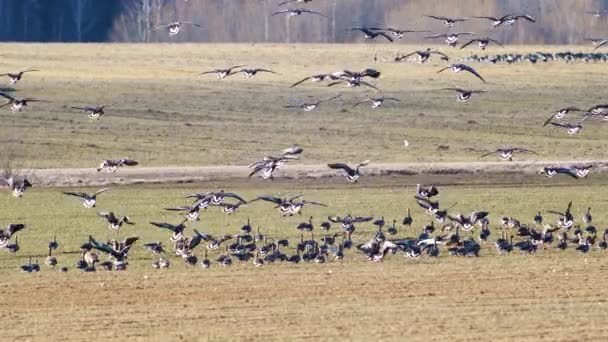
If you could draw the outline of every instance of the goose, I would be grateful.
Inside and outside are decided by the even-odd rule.
[[[481,243],[485,244],[491,233],[490,229],[488,227],[488,223],[486,222],[484,222],[480,231],[479,235],[479,239]]]
[[[485,83],[486,83],[485,79],[471,67],[464,64],[452,64],[442,69],[437,72],[438,74],[441,73],[446,70],[449,70],[455,73],[460,73],[458,72],[464,71],[468,72],[472,74],[481,80]]]
[[[598,245],[598,248],[604,250],[608,249],[608,243],[607,239],[608,233],[608,229],[605,229],[604,233],[601,240]]]
[[[408,208],[407,211],[407,217],[406,215],[401,224],[409,227],[412,225],[413,221],[413,219],[410,212],[410,208]]]
[[[334,216],[328,216],[328,220],[335,223],[341,223],[342,229],[348,232],[354,231],[354,224],[357,223],[368,222],[373,220],[373,217],[351,216],[349,213],[346,217]]]
[[[359,87],[362,85],[376,90],[380,90],[378,88],[370,83],[367,82],[359,79],[352,79],[348,80],[341,80],[330,83],[326,86],[331,87],[340,84],[346,84],[346,87],[349,88],[355,87]]]
[[[45,264],[50,267],[53,267],[57,265],[57,259],[52,254],[52,248],[48,248],[48,255],[45,259]]]
[[[316,83],[321,82],[326,80],[330,80],[334,81],[339,79],[343,74],[342,70],[331,74],[318,74],[306,77],[291,85],[290,88],[293,88],[309,80]]]
[[[310,216],[308,222],[304,222],[299,224],[296,228],[301,231],[306,232],[310,232],[311,234],[314,229],[314,226],[312,222],[313,218],[314,217]]]
[[[495,246],[500,256],[506,253],[510,253],[513,249],[513,235],[510,235],[510,236],[509,240],[506,239],[504,230],[502,230],[501,233],[501,238],[497,239],[495,243]]]
[[[386,33],[381,31],[373,31],[373,28],[361,27],[353,27],[355,28],[350,28],[349,31],[359,31],[363,33],[365,38],[365,39],[372,40],[378,37],[382,37],[389,41],[389,42],[393,42],[394,41],[392,37]]]
[[[449,57],[445,54],[441,52],[431,50],[431,48],[427,48],[426,50],[421,51],[417,51],[404,55],[396,57],[395,57],[394,61],[396,62],[400,62],[407,59],[412,56],[416,55],[417,56],[420,63],[420,64],[424,64],[425,63],[430,59],[433,54],[440,56],[441,60],[445,61],[449,61]]]
[[[596,10],[594,11],[586,11],[585,13],[589,14],[597,18],[599,18],[608,14],[608,11],[604,10]]]
[[[596,105],[590,108],[585,112],[587,112],[593,115],[606,115],[604,114],[608,113],[608,104],[599,104],[601,105]]]
[[[463,214],[458,214],[454,216],[448,215],[448,219],[453,222],[457,223],[461,227],[462,227],[464,231],[470,231],[476,223],[486,218],[489,213],[484,211],[473,211],[469,217],[465,217]]]
[[[277,73],[271,70],[260,68],[245,68],[238,71],[236,72],[239,73],[243,73],[244,77],[244,78],[248,79],[252,78],[259,73],[271,73],[277,75],[279,75]]]
[[[111,189],[109,188],[103,188],[92,194],[90,194],[82,192],[63,192],[65,195],[78,197],[80,198],[82,203],[85,208],[94,208],[96,207],[97,195],[98,195]]]
[[[554,119],[562,120],[565,116],[571,112],[580,112],[584,110],[578,109],[580,108],[569,106],[571,107],[567,107],[560,109],[553,113],[551,115],[543,124],[543,127],[547,126],[548,124],[552,122],[553,118]]]
[[[234,213],[243,205],[247,205],[247,203],[245,202],[229,203],[224,202],[215,205],[222,207],[222,211],[226,214],[230,215]]]
[[[160,255],[165,252],[161,242],[150,242],[152,243],[147,243],[142,246],[147,250],[151,252],[155,255]]]
[[[448,27],[449,28],[453,27],[456,23],[463,22],[469,19],[465,17],[461,18],[452,18],[441,16],[427,15],[423,15],[426,17],[438,20],[443,21],[444,25]]]
[[[591,116],[586,116],[576,124],[572,123],[566,123],[548,122],[553,126],[558,127],[565,131],[568,135],[572,136],[577,134],[583,129],[583,125],[582,124]]]
[[[416,30],[400,29],[390,28],[382,29],[376,28],[372,30],[389,32],[391,35],[397,39],[401,39],[408,33],[424,33],[429,32],[431,31],[425,30]]]
[[[253,168],[253,170],[248,177],[250,178],[256,174],[261,173],[262,179],[274,179],[274,172],[282,166],[290,161],[299,159],[298,155],[302,153],[303,149],[296,145],[295,144],[292,148],[284,150],[281,156],[277,157],[269,156],[263,158],[262,160],[256,161],[248,166],[249,168]]]
[[[558,221],[558,226],[565,228],[571,228],[574,224],[574,217],[571,212],[572,202],[573,201],[570,201],[565,211],[564,212],[552,211],[547,211],[550,213],[558,215],[560,217]]]
[[[288,1],[284,1],[278,4],[278,6],[281,6],[293,3],[303,3],[305,4],[309,2],[311,2],[314,0],[286,0]]]
[[[253,265],[256,267],[260,267],[264,265],[264,260],[262,260],[259,256],[259,251],[256,251],[255,258],[253,260]]]
[[[200,73],[199,75],[214,74],[216,74],[217,79],[224,79],[228,77],[237,73],[238,72],[233,72],[234,69],[244,67],[244,65],[236,65],[238,66],[233,66],[228,68],[222,69],[217,69]]]
[[[396,220],[393,220],[393,222],[391,226],[387,229],[387,233],[390,235],[395,235],[399,232],[398,231],[396,227]]]
[[[593,51],[594,51],[606,45],[607,43],[608,45],[608,41],[607,39],[603,39],[605,40],[602,40],[596,43],[594,48]]]
[[[108,224],[108,228],[114,232],[118,232],[122,226],[123,224],[134,225],[135,225],[135,223],[129,220],[130,219],[126,216],[118,217],[112,212],[98,212],[97,215],[105,220]]]
[[[23,264],[21,267],[22,272],[30,273],[34,273],[39,271],[40,269],[39,264],[38,266],[37,260],[32,263],[32,258],[30,257],[27,264]]]
[[[174,242],[182,239],[183,235],[183,233],[186,227],[185,222],[186,224],[187,220],[183,220],[183,221],[176,225],[167,223],[159,222],[150,222],[150,224],[159,228],[167,229],[171,231],[172,235],[170,240]]]
[[[424,38],[424,39],[428,39],[445,38],[445,42],[448,46],[452,47],[456,46],[459,40],[459,36],[464,35],[475,35],[475,33],[471,32],[462,32],[458,33],[453,33],[437,34],[425,37]]]
[[[530,150],[523,148],[516,147],[512,148],[500,148],[482,155],[479,159],[486,157],[490,155],[495,154],[499,157],[500,160],[505,161],[513,161],[513,157],[514,153],[519,153],[532,154],[536,155],[537,153],[531,150]]]
[[[116,271],[121,271],[126,269],[128,253],[133,245],[138,239],[137,237],[133,237],[126,240],[126,244],[121,244],[120,248],[117,249],[108,244],[96,241],[92,236],[89,236],[89,243],[91,244],[92,248],[105,253],[109,255],[113,259],[113,263]]]
[[[229,192],[225,192],[223,189],[218,192],[211,192],[199,193],[186,196],[186,198],[195,198],[199,200],[204,199],[210,203],[207,204],[219,205],[223,202],[225,198],[233,198],[246,205],[247,201],[236,193]]]
[[[353,107],[356,107],[362,104],[367,102],[371,102],[372,104],[372,109],[375,109],[381,107],[385,101],[389,100],[390,101],[400,102],[400,100],[396,98],[392,97],[387,97],[382,96],[378,97],[370,97],[354,104]]]
[[[471,99],[473,94],[480,94],[488,92],[485,90],[473,90],[469,89],[453,88],[443,88],[439,90],[445,90],[454,91],[458,93],[457,100],[458,102],[462,102],[463,103],[467,102]]]
[[[174,21],[174,22],[158,24],[152,31],[155,31],[163,28],[167,28],[168,34],[171,37],[175,36],[179,34],[183,28],[183,26],[188,25],[196,27],[202,28],[202,25],[188,21]]]
[[[11,190],[14,197],[18,198],[22,197],[27,188],[32,187],[32,183],[24,176],[21,177],[11,176],[7,178],[0,179],[0,185],[2,184],[8,186]]]
[[[81,110],[88,113],[89,118],[94,120],[98,119],[105,114],[105,108],[111,107],[109,106],[111,105],[103,105],[99,106],[95,106],[75,107],[71,107],[72,109],[76,109]]]
[[[488,20],[492,22],[492,26],[496,28],[502,25],[513,25],[516,21],[520,19],[524,19],[532,23],[537,22],[535,18],[529,15],[525,14],[519,15],[512,14],[508,14],[501,17],[483,16],[474,16],[474,18],[480,19],[484,19]]]
[[[339,169],[343,170],[346,174],[347,179],[348,181],[353,183],[357,182],[360,177],[360,168],[368,165],[370,163],[369,159],[364,161],[356,165],[355,168],[352,168],[346,164],[342,163],[338,163],[328,164],[329,169]]]
[[[588,165],[579,165],[581,166],[575,165],[571,167],[575,172],[577,177],[580,178],[586,178],[589,173],[595,166],[592,164]]]
[[[97,169],[96,168],[97,172],[106,171],[112,173],[116,172],[116,171],[119,167],[128,166],[135,166],[139,164],[137,161],[127,158],[122,158],[124,159],[114,160],[104,160],[102,161]]]
[[[281,14],[287,14],[289,18],[290,17],[299,16],[303,14],[319,15],[320,16],[326,18],[330,18],[325,15],[321,13],[307,9],[303,8],[294,8],[292,9],[287,9],[278,11],[273,13],[271,16],[273,16]]]
[[[297,214],[301,215],[301,211],[305,205],[309,204],[310,205],[315,205],[324,207],[328,206],[322,203],[311,201],[303,200],[301,201],[292,201],[291,204],[289,211],[290,216]]]
[[[318,108],[319,105],[323,103],[328,102],[337,98],[341,97],[341,95],[337,95],[330,98],[322,100],[316,101],[318,102],[303,103],[299,105],[294,105],[282,106],[285,108],[289,108],[287,109],[294,108],[300,108],[304,110],[305,112],[309,112],[314,110]]]
[[[301,260],[300,251],[298,248],[296,251],[296,254],[289,257],[288,257],[286,261],[291,264],[298,264]]]
[[[260,196],[250,202],[251,203],[260,200],[276,204],[276,207],[283,216],[288,215],[293,216],[293,211],[292,207],[295,200],[303,196],[300,194],[289,198],[280,198],[272,196]]]
[[[206,199],[198,199],[191,205],[185,206],[181,206],[170,208],[165,208],[165,210],[170,211],[182,212],[186,212],[185,218],[189,221],[193,222],[200,220],[200,209],[205,208],[205,210],[212,199],[208,198]]]
[[[592,208],[588,207],[586,212],[583,216],[583,222],[586,224],[590,224],[592,221],[592,216],[590,212]]]
[[[11,110],[14,112],[21,112],[24,108],[28,106],[28,103],[33,102],[47,102],[47,101],[34,98],[16,98],[4,93],[0,93],[0,95],[8,100],[6,103],[0,105],[0,108],[5,107],[3,106],[11,105]]]
[[[487,46],[491,43],[493,43],[501,47],[501,49],[505,47],[498,41],[489,37],[484,37],[486,38],[478,38],[472,39],[466,43],[461,46],[460,49],[463,49],[476,42],[477,42],[480,49],[482,50],[486,50]]]
[[[5,248],[8,244],[10,239],[13,235],[19,231],[24,229],[26,225],[22,224],[8,224],[6,228],[4,229],[0,229],[0,248]]]
[[[194,230],[194,231],[197,237],[201,237],[199,238],[208,243],[207,248],[211,250],[215,250],[220,248],[221,244],[234,238],[234,236],[229,235],[225,235],[218,238],[206,233],[202,233],[195,229]]]
[[[569,167],[563,167],[549,166],[547,167],[543,167],[539,172],[539,174],[542,174],[549,178],[550,178],[558,174],[564,174],[576,179],[579,179],[577,172],[573,169]]]
[[[534,217],[533,219],[535,223],[535,224],[540,225],[542,224],[543,220],[543,215],[542,217],[540,210]]]
[[[208,258],[207,252],[208,253],[207,249],[206,248],[204,252],[204,256],[203,260],[201,260],[200,264],[202,268],[206,269],[210,268],[211,264],[210,260]]]
[[[30,70],[26,70],[20,71],[16,73],[8,73],[0,74],[0,76],[6,76],[10,79],[10,83],[14,85],[19,81],[20,81],[25,73],[32,72],[37,72],[40,70],[32,69],[28,69]]]
[[[418,183],[416,186],[416,193],[415,197],[419,197],[425,199],[429,199],[438,195],[439,195],[439,190],[436,186],[432,185],[428,186],[422,186]],[[408,210],[408,215],[409,213],[409,208]]]

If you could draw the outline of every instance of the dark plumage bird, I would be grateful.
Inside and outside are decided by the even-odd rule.
[[[63,192],[63,194],[71,196],[79,197],[81,200],[84,207],[89,208],[94,208],[96,205],[97,196],[102,193],[107,191],[111,189],[109,188],[103,188],[94,193],[90,194],[82,192]]]
[[[284,108],[289,108],[287,109],[294,108],[298,108],[302,109],[306,112],[309,112],[315,110],[320,104],[325,103],[338,98],[342,96],[341,95],[337,95],[330,98],[313,102],[308,102],[297,105],[292,105],[284,106]]]
[[[238,73],[234,71],[234,69],[242,67],[244,67],[244,65],[236,65],[238,66],[233,66],[228,68],[222,69],[217,69],[203,72],[198,75],[215,74],[216,74],[217,79],[225,79],[225,78],[235,74]]]
[[[460,73],[458,72],[464,71],[468,72],[472,74],[481,80],[485,83],[486,83],[485,79],[476,71],[471,67],[464,64],[452,64],[440,70],[436,73],[440,73],[446,70],[449,70],[455,73]]]
[[[485,19],[491,21],[493,27],[498,27],[502,25],[513,25],[516,21],[520,19],[524,19],[530,22],[536,22],[535,18],[529,15],[525,14],[515,15],[517,14],[508,14],[502,17],[482,16],[474,16],[474,18]]]
[[[444,25],[450,28],[450,27],[454,26],[454,24],[468,20],[470,18],[463,17],[465,18],[452,18],[443,16],[425,15],[427,17],[438,20],[443,21]]]
[[[431,57],[434,54],[440,56],[441,60],[448,61],[449,61],[449,57],[445,54],[441,52],[437,51],[434,51],[429,48],[425,49],[427,50],[417,51],[408,54],[395,57],[394,61],[396,62],[400,62],[407,59],[412,56],[416,55],[417,56],[420,63],[423,64],[427,62]]]
[[[307,14],[316,15],[326,18],[330,18],[325,15],[319,12],[313,11],[309,9],[301,8],[294,8],[292,9],[287,9],[278,11],[273,13],[271,16],[273,16],[281,14],[285,14],[289,16],[290,17],[299,16],[303,14]]]
[[[271,70],[260,68],[245,68],[240,70],[236,73],[243,73],[244,77],[248,79],[252,78],[258,74],[259,73],[270,73],[278,75],[277,73]]]
[[[15,84],[22,79],[22,78],[25,73],[32,72],[36,72],[40,70],[30,69],[29,70],[25,70],[14,73],[8,73],[0,74],[0,76],[6,76],[10,79],[10,83],[14,85]]]
[[[472,39],[466,43],[461,46],[460,49],[463,49],[476,42],[477,42],[479,47],[481,50],[485,50],[490,43],[493,43],[501,47],[504,47],[500,42],[494,39],[487,37],[483,38],[478,38]]]
[[[558,110],[551,114],[551,116],[543,123],[543,127],[547,126],[549,124],[555,119],[560,120],[564,118],[565,116],[571,112],[581,112],[584,110],[578,109],[580,108],[569,106],[571,107],[566,107]]]
[[[152,31],[155,31],[164,28],[166,28],[170,37],[176,36],[180,33],[184,26],[188,25],[196,27],[202,27],[202,25],[188,21],[174,21],[174,22],[158,24]]]
[[[459,40],[459,36],[464,35],[475,35],[475,33],[471,32],[462,32],[460,33],[445,33],[437,34],[430,36],[425,37],[423,38],[428,39],[445,38],[445,42],[448,46],[452,47],[456,46]]]
[[[135,166],[139,164],[137,161],[127,158],[122,158],[124,159],[114,160],[103,160],[100,164],[97,169],[98,172],[105,170],[112,173],[116,171],[119,167],[128,166]]]
[[[488,91],[482,90],[463,89],[459,88],[443,88],[439,90],[448,90],[458,92],[457,101],[462,102],[467,102],[471,99],[473,94],[478,94],[485,93]]]
[[[22,224],[10,224],[4,229],[0,229],[0,248],[5,248],[8,244],[10,239],[13,235],[19,231],[24,229],[26,225]]]
[[[537,154],[536,152],[523,148],[516,147],[512,148],[500,148],[480,156],[480,159],[488,156],[494,154],[496,154],[501,160],[506,161],[512,161],[514,153],[516,153]]]
[[[88,117],[91,119],[98,119],[105,114],[105,108],[107,108],[111,106],[109,105],[103,105],[101,106],[96,106],[76,107],[71,107],[72,109],[76,109],[81,110],[87,113],[88,113]]]
[[[0,105],[0,108],[5,107],[3,106],[11,105],[11,110],[14,112],[19,112],[23,110],[24,108],[28,106],[28,103],[33,102],[47,102],[47,101],[34,98],[16,98],[4,93],[0,93],[0,95],[8,100],[6,103]]]
[[[355,27],[348,30],[351,31],[358,31],[363,33],[366,40],[367,39],[374,39],[378,37],[382,37],[389,41],[389,42],[393,42],[394,41],[392,37],[386,33],[382,31],[374,31],[370,28],[364,27]]]
[[[328,167],[332,169],[339,169],[343,170],[346,174],[348,181],[353,182],[357,182],[360,177],[360,173],[359,171],[361,167],[368,165],[370,161],[366,160],[356,165],[355,168],[352,168],[346,164],[342,163],[340,163],[328,164]]]

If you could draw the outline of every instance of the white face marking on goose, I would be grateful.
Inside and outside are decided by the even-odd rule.
[[[11,77],[10,79],[10,83],[14,85],[15,84],[19,81],[19,78],[17,77]]]
[[[317,108],[317,105],[315,104],[306,104],[303,109],[305,110],[303,111],[309,112]]]
[[[590,171],[589,169],[577,169],[576,172],[577,176],[583,178],[587,176]]]
[[[376,99],[372,101],[372,108],[374,108],[374,109],[379,107],[382,106],[384,100],[382,99]]]
[[[175,25],[170,25],[168,29],[169,35],[170,36],[174,36],[180,33],[181,29],[181,26],[177,24]]]
[[[460,93],[458,96],[458,101],[461,102],[468,102],[471,98],[471,94],[469,93]]]
[[[116,165],[112,166],[107,166],[106,168],[108,171],[109,172],[113,173],[117,171],[118,167],[119,166],[115,166]]]
[[[12,103],[12,111],[21,111],[25,105],[24,104],[23,102],[19,101]]]
[[[99,119],[100,115],[100,113],[97,113],[93,112],[91,113],[87,116],[91,119]]]
[[[96,200],[94,199],[86,199],[83,201],[83,205],[87,208],[92,208],[96,206]]]

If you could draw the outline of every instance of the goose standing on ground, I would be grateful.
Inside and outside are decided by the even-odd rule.
[[[474,16],[474,18],[480,19],[484,19],[488,20],[492,22],[492,26],[496,28],[502,25],[513,25],[516,21],[520,19],[524,19],[530,22],[536,22],[536,20],[533,16],[523,14],[523,15],[509,14],[501,17],[483,16]]]
[[[71,107],[72,109],[76,109],[84,111],[88,113],[88,117],[91,119],[98,119],[105,114],[105,108],[110,107],[110,105],[103,105],[101,106],[96,106],[76,107]]]
[[[98,212],[98,216],[104,219],[108,224],[108,228],[111,230],[115,232],[119,231],[123,224],[134,225],[135,223],[130,221],[128,217],[126,216],[117,217],[113,212]]]
[[[5,107],[3,106],[11,105],[11,110],[14,112],[20,112],[26,107],[27,107],[29,102],[46,102],[48,101],[32,98],[16,98],[4,93],[0,93],[0,95],[8,100],[7,102],[1,105],[0,104],[0,108]]]
[[[464,71],[468,72],[472,74],[481,80],[485,83],[486,83],[485,79],[471,67],[464,64],[452,64],[442,69],[437,72],[438,74],[441,73],[446,70],[449,70],[455,73],[460,73],[458,72]]]
[[[181,31],[185,25],[188,25],[201,28],[203,26],[196,23],[191,22],[187,21],[182,22],[180,21],[173,21],[175,22],[167,23],[162,23],[156,26],[153,30],[154,31],[164,28],[166,28],[168,32],[168,35],[171,37],[178,35]]]
[[[488,92],[485,90],[472,90],[457,88],[443,88],[439,90],[447,90],[454,91],[458,93],[457,100],[458,102],[462,102],[463,103],[468,102],[471,98],[473,94],[480,94]]]
[[[346,164],[342,163],[338,163],[328,164],[328,167],[332,169],[340,169],[345,171],[348,181],[353,183],[357,182],[360,177],[360,168],[368,165],[371,161],[367,160],[357,164],[355,168],[352,168]]]
[[[124,159],[114,160],[103,160],[100,164],[98,168],[96,170],[99,172],[106,170],[107,172],[114,173],[119,167],[128,166],[135,166],[139,164],[137,161],[127,158],[122,158]]]
[[[200,73],[199,75],[214,74],[216,74],[217,79],[225,79],[225,78],[235,74],[238,72],[234,72],[234,69],[244,67],[244,65],[236,65],[238,66],[233,66],[228,68],[222,69],[217,69]]]
[[[356,107],[362,104],[367,102],[371,102],[372,104],[372,109],[375,109],[381,107],[384,102],[388,100],[396,102],[400,102],[400,100],[396,98],[392,97],[389,97],[382,96],[378,97],[370,97],[364,100],[358,102],[353,105],[353,107]]]
[[[16,235],[15,238],[14,243],[10,244],[7,244],[4,248],[8,250],[11,253],[15,253],[19,251],[20,250],[20,246],[18,242],[18,238]]]
[[[552,122],[553,119],[561,120],[562,119],[568,114],[571,112],[580,112],[584,111],[576,107],[570,107],[562,108],[551,114],[551,116],[543,123],[543,127],[547,126],[548,124]]]
[[[0,185],[5,185],[9,187],[14,197],[18,198],[22,197],[27,188],[32,187],[32,183],[24,176],[11,176],[8,178],[0,179]]]
[[[96,205],[97,195],[98,195],[111,189],[109,188],[103,188],[92,194],[90,194],[82,192],[63,192],[63,194],[71,196],[79,197],[81,199],[82,203],[85,208],[94,208]]]
[[[287,14],[289,18],[290,17],[299,16],[303,14],[307,14],[316,15],[326,18],[330,18],[325,15],[321,13],[308,9],[302,8],[294,8],[292,9],[287,9],[275,12],[270,16],[273,16],[281,14]]]
[[[271,73],[277,75],[279,75],[277,73],[271,70],[260,68],[245,68],[235,72],[238,73],[243,73],[244,77],[244,78],[248,79],[252,78],[259,73]]]
[[[28,69],[30,70],[26,70],[20,71],[16,73],[8,73],[0,74],[0,76],[6,76],[10,79],[10,83],[14,85],[19,81],[20,81],[25,73],[32,72],[36,72],[40,70],[32,69]]]
[[[8,244],[11,237],[16,233],[21,230],[25,228],[25,224],[8,224],[6,228],[7,229],[0,229],[0,248],[5,248]]]
[[[309,112],[315,110],[321,104],[338,98],[342,96],[341,95],[337,95],[330,98],[318,101],[317,102],[303,103],[299,105],[294,105],[282,106],[285,108],[289,108],[287,109],[294,108],[300,108],[304,110],[305,112]]]
[[[428,39],[445,38],[445,42],[448,46],[452,47],[456,46],[459,40],[459,36],[464,35],[475,35],[475,33],[471,32],[463,32],[459,33],[453,33],[437,34],[430,36],[424,37],[424,39]]]
[[[449,61],[449,57],[445,54],[441,52],[431,50],[431,48],[427,48],[426,50],[422,51],[417,51],[404,55],[395,57],[394,61],[396,62],[400,62],[412,56],[416,55],[420,64],[423,64],[427,62],[433,54],[440,56],[441,60],[445,61]]]
[[[469,19],[465,17],[461,18],[451,18],[443,16],[425,15],[425,17],[426,17],[438,20],[443,21],[444,25],[449,28],[453,27],[456,23],[463,22]]]
[[[389,41],[389,42],[393,42],[394,41],[392,37],[386,33],[382,31],[375,31],[374,32],[372,28],[362,27],[353,27],[355,28],[350,28],[349,31],[359,31],[363,33],[366,40],[372,40],[378,37],[382,37]]]
[[[480,156],[480,159],[486,157],[490,155],[495,154],[503,161],[513,161],[513,157],[514,153],[519,153],[534,154],[536,155],[537,153],[533,151],[528,149],[515,147],[516,148],[500,148]]]
[[[501,47],[501,48],[505,48],[504,47],[501,43],[494,39],[487,37],[483,38],[478,38],[472,39],[466,43],[461,46],[460,49],[463,49],[472,44],[476,42],[477,42],[480,49],[482,50],[486,50],[487,46],[491,43],[493,43]]]

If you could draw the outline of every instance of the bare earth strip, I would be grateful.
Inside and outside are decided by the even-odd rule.
[[[32,174],[38,186],[52,187],[83,186],[98,186],[116,184],[171,183],[185,183],[207,181],[220,181],[246,179],[251,171],[247,166],[224,165],[188,167],[147,167],[123,168],[114,173],[98,172],[93,168],[39,169],[27,170],[26,174]],[[608,160],[588,160],[584,161],[524,161],[502,162],[454,162],[432,163],[392,163],[372,164],[364,168],[362,172],[367,176],[420,175],[468,175],[481,173],[488,174],[514,174],[527,175],[537,173],[542,167],[561,165],[576,165],[592,164],[597,166],[594,171],[603,173],[607,170]],[[320,164],[316,165],[294,164],[286,166],[275,174],[277,178],[298,179],[314,179],[339,176],[340,172],[328,169],[326,165]]]

